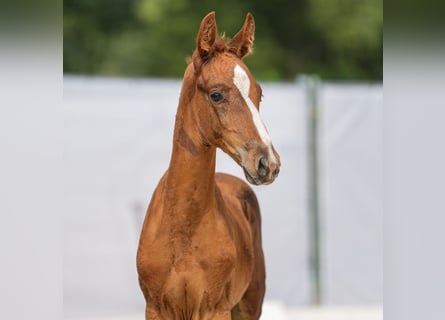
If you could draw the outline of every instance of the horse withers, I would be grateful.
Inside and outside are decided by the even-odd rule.
[[[259,319],[265,290],[265,268],[261,240],[261,220],[259,206],[254,192],[244,181],[229,175],[215,172],[216,148],[220,148],[234,159],[243,169],[247,180],[254,185],[271,184],[279,173],[280,159],[272,144],[269,134],[259,115],[259,106],[262,95],[261,89],[242,60],[252,49],[255,26],[253,16],[249,13],[241,30],[229,41],[218,35],[214,11],[202,19],[197,38],[197,46],[185,72],[175,123],[172,154],[169,166],[153,194],[142,229],[137,256],[137,265],[140,286],[146,300],[146,319],[200,320],[209,319]]]

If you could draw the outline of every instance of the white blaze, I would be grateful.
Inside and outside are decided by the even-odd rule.
[[[263,142],[268,146],[271,144],[271,139],[257,109],[252,101],[249,96],[250,88],[250,80],[247,74],[242,67],[237,64],[234,69],[234,76],[233,80],[236,87],[237,87],[245,101],[252,115],[253,121]]]
[[[249,96],[250,88],[250,80],[247,74],[244,69],[237,64],[234,69],[234,75],[233,80],[235,85],[238,89],[241,95],[244,99],[252,115],[253,121],[263,142],[269,148],[270,158],[275,159],[274,155],[271,149],[272,144],[271,139],[257,109],[252,101]]]

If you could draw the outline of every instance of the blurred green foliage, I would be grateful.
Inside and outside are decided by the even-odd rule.
[[[204,0],[64,0],[64,72],[100,75],[176,77],[182,77],[185,67],[185,58],[191,55],[195,46],[195,39],[201,19],[210,11],[216,11],[219,30],[231,37],[240,29],[248,11],[253,13],[256,23],[255,52],[245,60],[257,78],[264,80],[289,80],[302,73],[316,73],[325,79],[344,80],[382,80],[382,60],[383,0],[273,0],[244,1],[234,0],[217,1]]]

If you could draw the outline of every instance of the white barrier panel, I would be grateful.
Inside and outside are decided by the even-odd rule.
[[[337,304],[365,303],[378,304],[382,303],[382,209],[383,186],[382,179],[382,129],[383,94],[382,85],[323,85],[320,91],[319,151],[320,157],[319,192],[321,223],[321,241],[322,245],[321,262],[324,303]]]

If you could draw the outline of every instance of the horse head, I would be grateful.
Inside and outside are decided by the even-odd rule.
[[[226,41],[225,36],[219,37],[214,12],[211,12],[202,20],[198,34],[196,48],[185,74],[184,84],[188,84],[189,105],[193,107],[193,113],[204,144],[217,147],[221,149],[232,157],[243,169],[247,180],[252,184],[258,185],[272,183],[279,173],[280,165],[280,157],[274,148],[268,132],[259,114],[259,107],[262,95],[262,90],[243,61],[243,58],[251,52],[254,38],[255,24],[252,14],[248,13],[242,28],[230,41]]]

